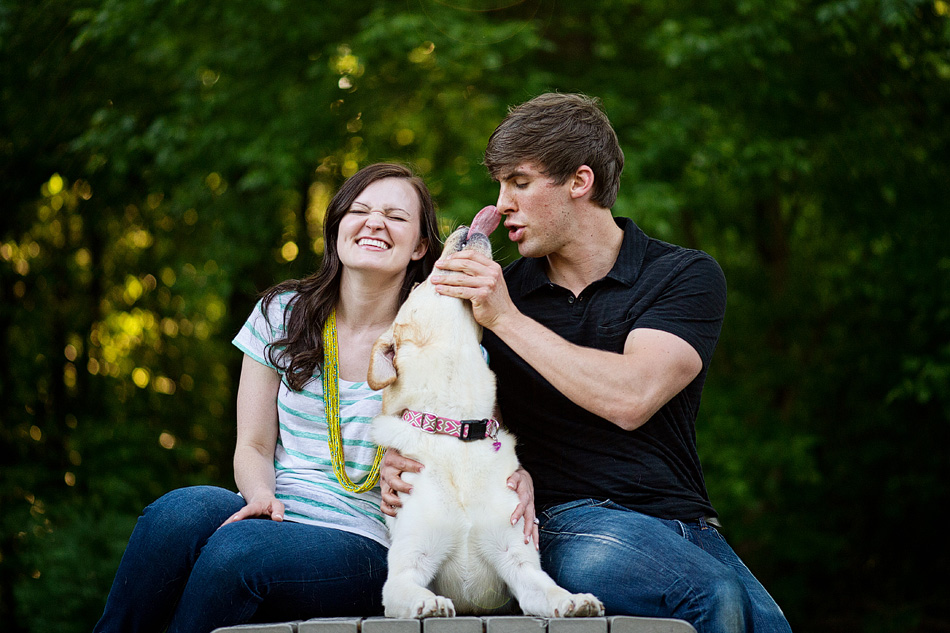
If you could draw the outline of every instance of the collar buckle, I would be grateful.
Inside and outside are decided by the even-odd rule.
[[[479,420],[460,420],[459,439],[463,441],[472,441],[484,439],[489,436],[488,429],[490,420],[485,419]]]

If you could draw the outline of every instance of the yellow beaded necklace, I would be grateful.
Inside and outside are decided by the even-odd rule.
[[[323,338],[325,352],[322,381],[328,428],[328,444],[330,449],[334,474],[345,490],[355,493],[362,493],[374,488],[379,478],[379,469],[384,451],[383,447],[378,447],[372,468],[362,484],[353,484],[345,470],[345,460],[342,442],[339,402],[339,386],[338,382],[339,360],[335,311],[329,315],[324,327]]]

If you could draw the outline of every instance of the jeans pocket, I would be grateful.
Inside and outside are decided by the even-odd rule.
[[[566,512],[580,508],[592,508],[608,506],[616,506],[609,500],[581,499],[550,507],[541,512],[540,516],[542,527],[543,528],[544,523]]]
[[[564,503],[550,507],[541,512],[542,523],[562,513],[578,507],[592,506],[597,501],[590,499],[583,499]]]

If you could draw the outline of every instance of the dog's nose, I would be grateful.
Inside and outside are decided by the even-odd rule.
[[[463,240],[460,250],[467,248],[480,248],[491,247],[490,240],[487,235],[479,232],[477,233],[474,232],[469,234],[467,239]]]
[[[458,252],[464,249],[468,242],[469,241],[468,236],[469,228],[463,225],[456,230],[459,235],[459,239],[454,246],[454,252]]]

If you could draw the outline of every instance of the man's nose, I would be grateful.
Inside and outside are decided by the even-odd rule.
[[[506,187],[503,184],[500,189],[498,198],[496,204],[497,209],[500,214],[505,215],[509,214],[515,211],[514,202],[513,198],[508,191]]]

